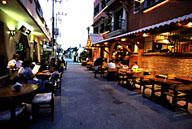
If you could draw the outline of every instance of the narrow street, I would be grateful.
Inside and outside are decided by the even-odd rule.
[[[192,121],[192,116],[188,113],[180,111],[173,112],[158,104],[150,100],[143,97],[139,91],[131,91],[118,85],[117,82],[111,82],[97,75],[98,78],[94,78],[92,71],[88,71],[86,67],[83,66],[79,63],[75,63],[68,60],[68,69],[63,73],[62,87],[61,94],[57,93],[55,100],[55,107],[54,120],[55,121],[51,122],[50,117],[40,118],[33,123],[29,122],[29,129],[191,129]]]

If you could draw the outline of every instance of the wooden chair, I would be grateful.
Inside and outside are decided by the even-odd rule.
[[[126,69],[120,68],[122,69],[119,69],[117,74],[118,78],[118,84],[122,85],[126,85],[127,83],[127,74],[126,76],[127,69]]]
[[[61,85],[63,72],[61,72],[60,74],[59,72],[59,76],[60,77],[56,78],[56,89],[59,89],[60,93],[61,91]]]
[[[108,68],[107,73],[107,79],[110,80],[116,80],[117,70],[117,68]]]
[[[13,101],[11,97],[10,99],[7,98],[5,99],[0,99],[0,127],[3,128],[10,129],[8,128],[13,128],[18,125],[22,124],[24,124],[22,123],[28,119],[29,113],[28,113],[26,104],[20,102],[22,102],[19,98],[17,101],[17,99]]]
[[[177,107],[181,107],[185,109],[187,111],[188,111],[188,107],[189,97],[191,93],[192,85],[192,84],[176,84],[172,86],[171,87],[167,92],[164,92],[164,94],[172,98],[172,102],[171,103],[173,107],[174,112],[176,108]],[[180,101],[185,101],[185,105],[181,106],[179,106],[178,102]]]
[[[32,101],[32,112],[33,120],[35,120],[38,114],[38,110],[40,109],[49,108],[51,109],[50,116],[51,114],[51,121],[55,120],[54,119],[54,98],[55,88],[55,84],[52,82],[47,83],[45,85],[45,89],[44,93],[39,93],[35,95]]]
[[[132,75],[133,80],[132,78],[133,83],[132,81],[133,85],[133,88],[136,88],[136,85],[139,85],[139,89],[141,89],[142,85],[142,77],[144,76],[143,69],[140,69],[137,71],[138,72]]]
[[[3,121],[7,121],[14,120],[19,119],[17,118],[24,116],[22,117],[26,117],[27,113],[27,108],[26,104],[21,104],[16,106],[15,107],[15,118],[13,118],[15,119],[11,118],[11,105],[6,106],[2,105],[4,106],[1,105],[0,110],[0,121],[2,122]]]
[[[151,91],[150,99],[151,97],[153,99],[155,96],[155,92],[160,92],[161,90],[161,86],[153,83],[154,82],[149,79],[154,78],[155,78],[155,75],[153,74],[151,75],[147,75],[143,76],[142,80],[141,84],[142,83],[141,85],[143,86],[143,96],[146,97],[145,92],[146,89],[150,89]]]

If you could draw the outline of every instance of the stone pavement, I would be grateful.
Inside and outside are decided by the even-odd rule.
[[[98,78],[94,78],[92,72],[87,70],[86,67],[81,66],[81,64],[72,62],[68,62],[68,69],[64,72],[62,84],[62,89],[61,94],[57,94],[55,98],[55,107],[54,120],[55,121],[51,122],[50,117],[40,117],[37,121],[33,122],[29,122],[28,129],[192,129],[192,117],[190,113],[179,111],[174,112],[169,110],[162,106],[148,99],[142,97],[142,95],[137,91],[131,91],[118,85],[116,82],[111,82],[98,76]]]

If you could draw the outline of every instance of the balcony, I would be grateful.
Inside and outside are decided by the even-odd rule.
[[[106,35],[106,36],[111,37],[124,33],[126,30],[126,26],[125,19],[118,19],[116,20],[110,24],[110,28],[112,28],[110,30],[111,32],[107,34]]]
[[[119,0],[110,0],[106,3],[107,9],[106,7],[105,12],[108,12],[115,9],[120,6]]]

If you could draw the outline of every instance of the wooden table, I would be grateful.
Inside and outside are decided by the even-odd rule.
[[[192,84],[192,78],[183,76],[177,76],[179,77],[175,77],[175,79],[184,83],[191,84]]]
[[[38,86],[34,84],[22,84],[22,86],[20,90],[18,91],[13,91],[12,86],[13,88],[13,85],[5,86],[0,88],[0,102],[1,100],[0,104],[3,105],[10,105],[11,119],[15,119],[16,116],[15,112],[15,108],[16,104],[17,104],[21,102],[27,98],[28,96],[33,94],[38,88]]]
[[[170,86],[174,84],[181,84],[182,82],[172,80],[160,78],[150,78],[150,81],[151,79],[154,83],[162,85],[161,86],[161,98],[162,102],[167,102],[166,95],[165,96],[164,92],[168,91],[169,88],[174,88]]]
[[[51,75],[51,73],[49,72],[38,72],[36,75],[37,78],[44,80],[48,80]]]
[[[128,70],[126,73],[126,74],[129,80],[130,78],[132,83],[133,83],[132,88],[132,89],[135,88],[136,80],[138,78],[140,78],[140,81],[143,76],[143,72],[137,72]],[[139,83],[140,85],[141,87],[141,83]],[[128,84],[128,83],[127,82],[127,84]]]

